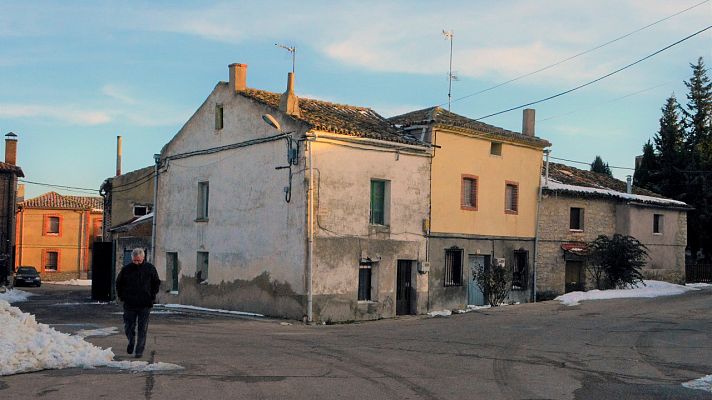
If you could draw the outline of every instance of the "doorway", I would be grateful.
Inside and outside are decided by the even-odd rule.
[[[485,297],[483,292],[474,279],[476,272],[481,268],[485,268],[489,267],[490,255],[474,255],[470,254],[468,257],[468,264],[470,272],[468,282],[468,305],[485,305]]]
[[[412,300],[414,297],[412,293],[412,260],[397,260],[397,270],[396,305],[396,315],[411,315],[414,307],[412,307]]]
[[[585,271],[582,261],[566,261],[565,270],[565,293],[576,291],[583,291],[585,287]]]

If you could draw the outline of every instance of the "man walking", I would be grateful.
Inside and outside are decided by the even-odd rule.
[[[132,251],[132,262],[123,267],[116,280],[116,288],[118,297],[123,303],[124,312],[123,316],[125,333],[128,339],[127,354],[135,353],[136,358],[142,358],[145,345],[150,312],[160,287],[160,280],[154,265],[144,262],[145,254],[143,249],[137,248]]]

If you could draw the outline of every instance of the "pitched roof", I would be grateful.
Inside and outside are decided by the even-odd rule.
[[[34,198],[19,203],[20,206],[26,208],[53,209],[95,210],[103,210],[103,197],[85,196],[80,196],[62,195],[55,192],[49,192]]]
[[[530,136],[491,125],[456,114],[439,107],[432,107],[392,117],[387,119],[397,126],[406,127],[414,125],[432,125],[449,128],[456,128],[475,131],[497,138],[505,140],[510,140],[543,148],[552,145],[547,140],[533,136]]]
[[[558,163],[549,163],[549,182],[542,188],[547,191],[567,192],[578,195],[594,197],[612,197],[668,206],[687,207],[686,203],[664,197],[657,193],[641,188],[633,186],[631,195],[627,193],[627,183],[616,179],[606,174],[584,170]],[[542,175],[545,175],[544,165]]]
[[[9,172],[13,173],[19,177],[23,177],[25,176],[21,168],[20,167],[13,164],[6,163],[4,162],[0,162],[0,172]]]
[[[308,124],[314,129],[340,134],[417,145],[426,145],[409,134],[397,128],[389,121],[370,108],[339,104],[307,98],[299,97],[299,106],[301,113],[301,117],[293,116],[293,117]],[[274,108],[279,108],[281,94],[255,89],[248,89],[237,93],[243,96],[257,101]]]

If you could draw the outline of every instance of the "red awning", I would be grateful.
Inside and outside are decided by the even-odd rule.
[[[582,242],[569,242],[565,243],[562,243],[561,248],[566,252],[579,256],[585,256],[589,255],[590,251],[586,243]]]

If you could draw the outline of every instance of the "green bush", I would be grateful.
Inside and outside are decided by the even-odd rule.
[[[646,263],[647,247],[631,236],[614,234],[612,238],[602,234],[588,245],[591,250],[589,270],[598,289],[621,288],[643,281],[641,269]]]

